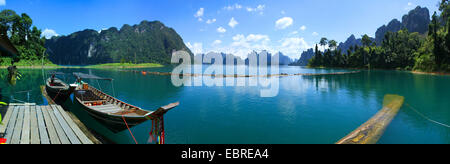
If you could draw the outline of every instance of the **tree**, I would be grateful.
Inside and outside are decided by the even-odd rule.
[[[328,43],[328,39],[324,37],[322,38],[321,39],[319,43],[325,50],[325,47]]]
[[[25,12],[19,16],[14,11],[10,10],[4,10],[0,12],[0,29],[2,34],[7,34],[12,43],[18,51],[18,55],[20,59],[24,59],[31,60],[41,59],[42,56],[47,57],[43,54],[46,50],[44,46],[45,42],[45,38],[41,36],[41,30],[34,26],[32,27],[33,22],[31,18]]]
[[[335,40],[331,40],[327,43],[329,44],[329,48],[333,49],[334,51],[337,47],[337,42]]]
[[[0,32],[4,34],[11,30],[12,23],[17,21],[19,18],[19,16],[14,12],[16,11],[10,10],[2,10],[0,13]]]
[[[372,42],[372,41],[368,35],[366,34],[362,36],[362,43],[364,47],[370,46]]]
[[[440,68],[442,59],[441,49],[442,49],[440,44],[441,42],[440,38],[438,35],[438,31],[440,27],[440,22],[439,24],[437,14],[438,13],[434,12],[431,23],[429,25],[429,35],[432,39],[433,45],[433,53],[435,57],[435,63],[436,63],[438,68]]]

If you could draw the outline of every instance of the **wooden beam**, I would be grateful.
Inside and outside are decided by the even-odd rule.
[[[39,137],[41,144],[50,144],[49,134],[47,132],[47,128],[50,134],[50,132],[52,132],[56,134],[54,131],[54,129],[52,126],[48,126],[44,125],[47,123],[47,125],[52,125],[52,123],[49,123],[45,121],[44,117],[44,113],[41,108],[41,106],[37,106],[36,109],[36,114],[38,125],[39,133]],[[56,138],[57,140],[57,135]],[[56,145],[56,140],[55,143]],[[48,115],[47,117],[49,117]],[[59,140],[58,141],[59,143]]]
[[[73,131],[83,144],[93,144],[93,143],[81,130],[75,123],[62,108],[61,106],[56,106],[57,109],[66,121]]]
[[[2,124],[0,124],[0,134],[4,134],[6,130],[6,128],[8,125],[10,119],[13,112],[14,106],[8,106],[7,111],[5,115],[2,120]],[[2,137],[1,135],[0,137]]]
[[[70,144],[70,142],[61,126],[55,116],[50,106],[45,106],[45,110],[48,114],[52,123],[53,123],[53,128],[54,126],[57,135],[62,144]]]
[[[375,115],[370,119],[348,135],[337,142],[336,144],[373,144],[377,143],[380,138],[383,134],[386,128],[392,120],[396,115],[404,102],[404,97],[396,95],[386,95],[383,104],[383,108]]]
[[[30,125],[30,106],[25,106],[24,109],[24,115],[22,131],[20,142],[20,144],[30,144],[30,134],[31,130]]]
[[[19,109],[18,111],[19,106],[12,106],[15,107],[11,110],[13,110],[13,114],[12,112],[11,117],[8,123],[8,126],[6,130],[6,134],[5,138],[7,139],[7,144],[11,143],[11,139],[14,132],[14,129],[18,115]]]
[[[57,105],[51,105],[52,108],[57,120],[58,120],[63,130],[72,144],[81,144],[81,143],[76,135],[70,127],[66,121],[58,110],[56,106]]]
[[[11,140],[11,144],[18,144],[20,143],[20,139],[22,130],[23,123],[24,111],[24,106],[20,106],[19,109],[15,109],[19,111],[18,115],[14,129],[14,131]]]

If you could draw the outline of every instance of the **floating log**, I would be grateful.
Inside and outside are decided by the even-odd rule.
[[[144,76],[145,74],[152,75],[170,76],[174,75],[177,76],[196,77],[206,76],[211,77],[221,78],[232,77],[236,78],[241,77],[278,77],[297,76],[312,76],[331,75],[335,75],[354,74],[362,72],[360,71],[343,72],[323,73],[302,73],[292,74],[282,73],[278,74],[260,75],[245,75],[231,74],[227,75],[223,74],[193,74],[189,73],[179,74],[168,72],[150,72],[134,70],[130,70],[130,72],[138,73],[141,72]]]
[[[383,108],[374,116],[369,120],[348,135],[337,142],[336,144],[373,144],[377,143],[380,138],[383,134],[386,128],[392,120],[396,115],[404,102],[404,97],[397,95],[385,95],[383,103]]]

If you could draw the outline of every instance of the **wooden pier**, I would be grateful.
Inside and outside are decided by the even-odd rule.
[[[48,105],[40,106],[33,103],[19,104],[10,104],[6,108],[7,111],[3,119],[2,125],[0,125],[0,138],[6,138],[7,140],[6,144],[94,144],[101,143],[94,138],[88,136],[92,135],[81,130],[81,128],[76,124],[77,120],[72,117],[62,109],[62,107],[58,105]]]

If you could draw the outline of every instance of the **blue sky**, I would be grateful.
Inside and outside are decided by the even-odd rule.
[[[322,36],[342,42],[352,34],[359,37],[365,33],[373,37],[377,28],[395,18],[399,19],[411,9],[418,5],[429,8],[431,13],[437,10],[438,0],[324,0],[320,1],[312,0],[70,0],[0,0],[0,9],[12,9],[19,13],[26,13],[32,17],[34,25],[43,30],[46,35],[66,35],[80,30],[87,29],[99,30],[111,27],[120,27],[124,24],[137,24],[144,20],[158,20],[177,31],[191,50],[197,53],[204,53],[212,51],[231,53],[243,57],[253,50],[267,50],[273,53],[280,51],[292,58],[298,58],[303,50],[313,47]]]

